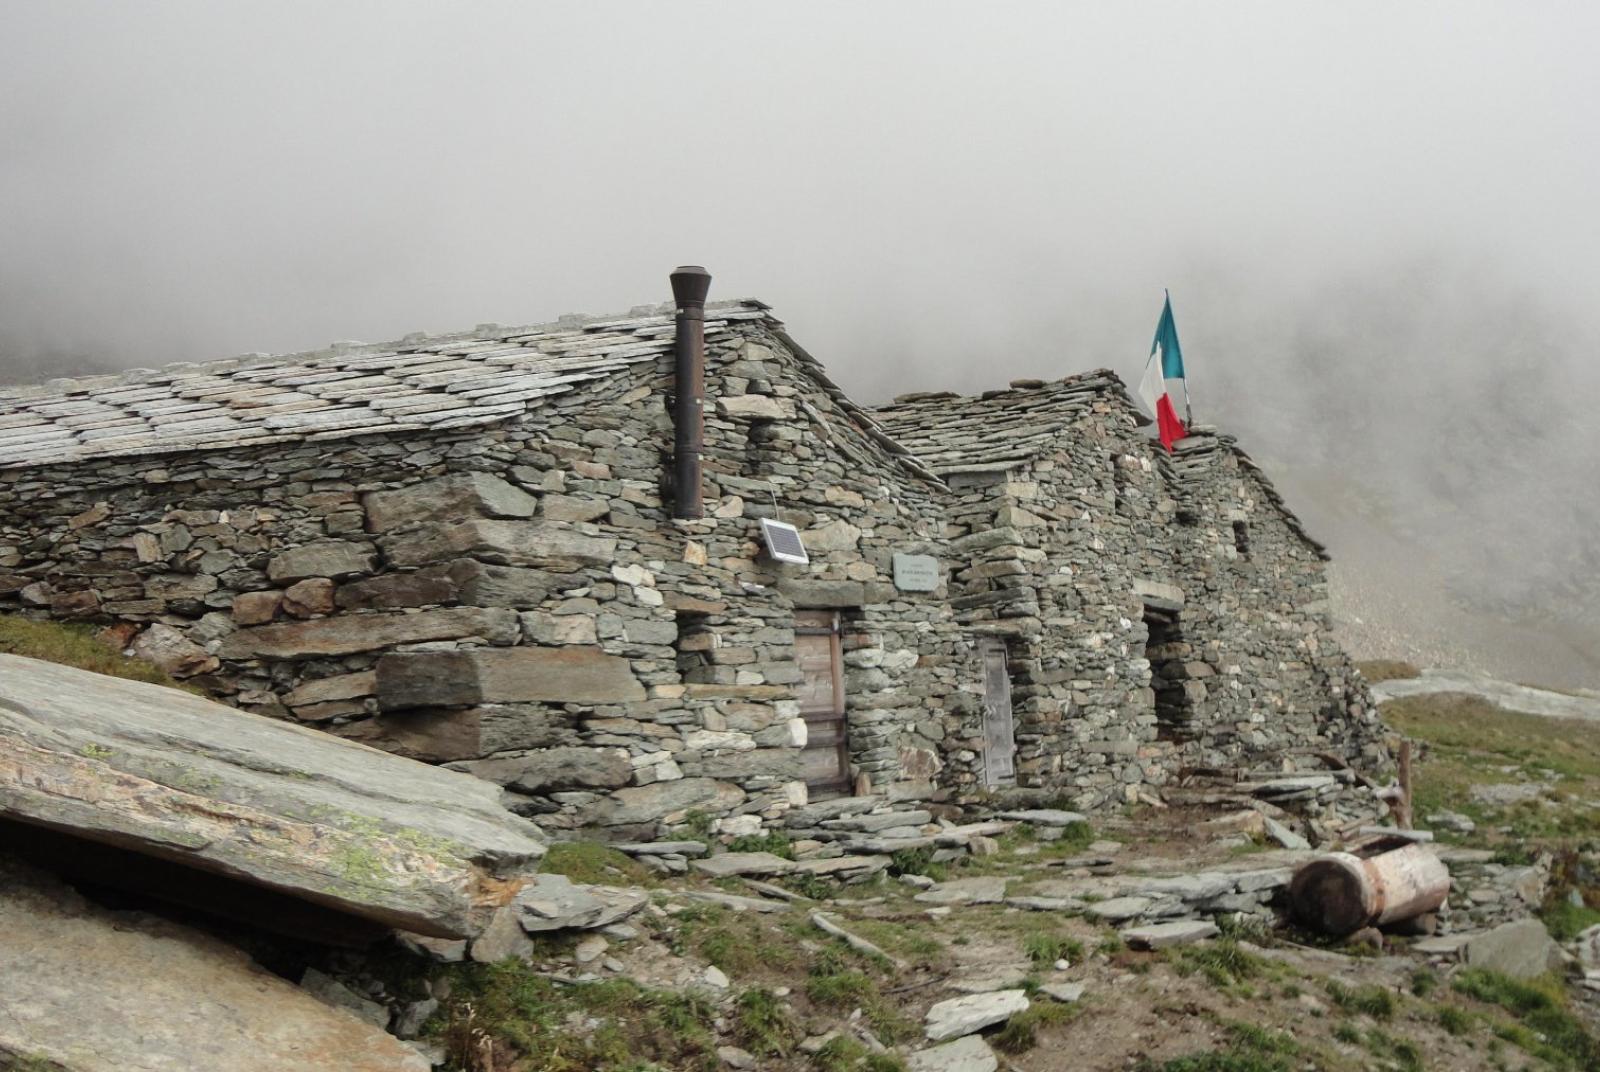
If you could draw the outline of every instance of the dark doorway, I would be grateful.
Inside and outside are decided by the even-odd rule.
[[[1178,611],[1154,607],[1147,604],[1144,611],[1144,621],[1148,630],[1146,656],[1151,666],[1151,686],[1154,692],[1159,738],[1163,740],[1186,740],[1192,733],[1194,714],[1191,699],[1186,687],[1185,661],[1190,649],[1183,636]]]
[[[807,730],[807,741],[803,756],[806,782],[814,799],[847,793],[851,790],[845,711],[839,614],[832,611],[797,612],[795,630],[796,656],[802,676],[798,696]]]

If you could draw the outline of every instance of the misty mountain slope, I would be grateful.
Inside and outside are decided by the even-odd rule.
[[[1243,310],[1222,275],[1198,278],[1190,304],[1199,311],[1184,342],[1204,417],[1233,432],[1270,472],[1294,508],[1334,555],[1334,596],[1348,644],[1361,656],[1409,657],[1426,665],[1476,667],[1510,678],[1567,686],[1600,686],[1600,483],[1592,473],[1600,455],[1600,422],[1590,413],[1600,374],[1585,356],[1594,346],[1572,315],[1526,296],[1494,273],[1421,261],[1383,271],[1324,278],[1300,300],[1272,309]]]

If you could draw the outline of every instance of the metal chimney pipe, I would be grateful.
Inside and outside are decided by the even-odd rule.
[[[670,276],[676,307],[674,442],[674,517],[680,519],[698,519],[703,517],[702,476],[704,389],[704,306],[712,278],[705,268],[698,266],[680,266]]]

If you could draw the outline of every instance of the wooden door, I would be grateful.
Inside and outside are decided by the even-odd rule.
[[[836,612],[798,612],[796,624],[796,653],[802,677],[798,692],[802,715],[807,725],[807,742],[803,756],[806,782],[814,797],[849,792],[851,787],[845,713],[839,617]]]
[[[1015,783],[1015,740],[1007,655],[1003,641],[987,639],[979,642],[984,678],[984,781],[989,787]]]

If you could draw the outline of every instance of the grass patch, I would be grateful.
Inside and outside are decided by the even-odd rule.
[[[670,950],[680,956],[694,954],[732,975],[747,976],[764,972],[793,972],[805,960],[795,921],[787,916],[760,916],[750,913],[739,913],[720,906],[696,904],[665,920],[646,918],[646,924],[668,943]]]
[[[861,1043],[849,1036],[839,1035],[823,1046],[813,1058],[812,1065],[820,1072],[906,1072],[906,1066],[900,1058],[892,1054],[877,1054],[870,1051]]]
[[[1085,955],[1085,948],[1081,940],[1057,934],[1040,931],[1035,931],[1024,936],[1022,943],[1024,952],[1036,967],[1047,968],[1053,965],[1056,961],[1064,959],[1072,963],[1079,963]]]
[[[715,1072],[719,1064],[714,1052],[715,1038],[706,1027],[716,1013],[712,1004],[694,994],[649,990],[623,978],[599,983],[562,985],[541,976],[527,964],[514,960],[492,965],[461,964],[451,967],[451,999],[429,1025],[429,1032],[444,1043],[452,1068],[469,1068],[486,1067],[513,1067],[530,1072],[630,1072],[645,1062],[693,1072]],[[575,1016],[593,1021],[579,1033],[567,1026]]]
[[[942,955],[945,951],[944,945],[929,933],[926,923],[916,924],[884,920],[862,919],[850,921],[850,929],[888,952],[911,960],[924,962]]]
[[[1402,1072],[1423,1072],[1424,1066],[1419,1048],[1409,1040],[1401,1039],[1375,1028],[1366,1032],[1360,1039],[1360,1044],[1376,1057],[1383,1059]]]
[[[1435,1017],[1442,1028],[1449,1034],[1456,1036],[1469,1035],[1477,1019],[1470,1012],[1451,1005],[1440,1004],[1434,1008]]]
[[[563,875],[575,883],[590,885],[609,885],[652,886],[657,884],[655,873],[619,851],[603,844],[592,842],[560,842],[551,844],[540,865],[541,872]]]
[[[787,860],[794,860],[793,850],[789,837],[776,830],[757,835],[745,835],[732,839],[725,848],[727,852],[766,852]]]
[[[13,616],[0,616],[0,652],[59,664],[119,678],[178,688],[200,695],[202,690],[182,685],[154,665],[125,656],[98,638],[92,626],[39,621]]]
[[[816,901],[831,900],[838,891],[838,887],[829,881],[809,872],[801,872],[780,877],[779,882],[783,887],[803,897]]]
[[[1372,984],[1350,987],[1335,979],[1329,979],[1326,985],[1327,991],[1336,1006],[1348,1013],[1364,1015],[1383,1022],[1392,1019],[1398,1004],[1396,997],[1391,991],[1380,985]]]
[[[1419,814],[1439,807],[1453,807],[1471,812],[1470,786],[1477,783],[1543,779],[1546,770],[1577,788],[1600,779],[1600,727],[1581,721],[1549,718],[1509,711],[1478,698],[1456,694],[1435,694],[1396,699],[1383,705],[1383,716],[1396,730],[1429,743],[1431,755],[1426,756],[1419,772],[1416,791]]]
[[[1270,965],[1266,960],[1245,950],[1233,939],[1221,938],[1208,944],[1180,947],[1172,951],[1172,960],[1175,970],[1184,975],[1203,974],[1213,985],[1226,989],[1270,973]]]
[[[933,862],[933,849],[928,847],[900,849],[892,854],[888,871],[891,876],[912,875],[920,875],[937,881],[944,881],[948,873],[946,864]]]
[[[1032,1003],[1024,1012],[1013,1015],[991,1040],[995,1048],[1010,1054],[1023,1053],[1038,1044],[1038,1030],[1068,1022],[1078,1013],[1078,1006],[1049,1001]]]
[[[878,980],[863,965],[881,973],[886,966],[875,958],[865,958],[841,942],[835,942],[822,948],[813,960],[805,987],[808,998],[816,1004],[842,1011],[860,1010],[877,1037],[887,1044],[912,1036],[914,1025],[880,993]]]
[[[1420,966],[1413,970],[1411,977],[1411,992],[1417,997],[1425,997],[1436,989],[1439,983],[1439,978],[1436,972],[1429,966]]]
[[[1590,927],[1600,923],[1600,911],[1587,905],[1577,905],[1563,898],[1547,904],[1539,913],[1550,933],[1558,942],[1565,943],[1575,939],[1578,934]]]
[[[741,993],[736,1002],[735,1025],[734,1031],[742,1047],[758,1056],[787,1057],[793,1050],[797,1029],[781,1002],[772,992],[763,988],[752,988]]]
[[[1384,681],[1415,678],[1421,676],[1421,670],[1415,665],[1405,661],[1382,659],[1356,662],[1356,667],[1367,681],[1374,684]]]
[[[1297,1072],[1306,1066],[1299,1045],[1287,1034],[1262,1028],[1255,1025],[1234,1022],[1225,1024],[1229,1038],[1226,1047],[1211,1052],[1191,1054],[1169,1060],[1160,1064],[1145,1058],[1135,1066],[1135,1072]]]
[[[1551,978],[1521,982],[1498,973],[1476,968],[1463,970],[1451,983],[1456,991],[1480,1001],[1500,1007],[1513,1015],[1518,1022],[1497,1028],[1496,1035],[1558,1068],[1589,1069],[1600,1067],[1600,1043],[1570,1011],[1561,981]]]

